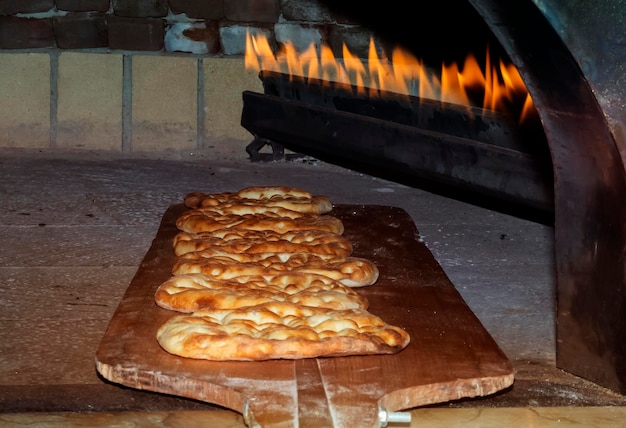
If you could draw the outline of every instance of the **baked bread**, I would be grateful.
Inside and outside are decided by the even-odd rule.
[[[365,258],[350,257],[334,261],[330,261],[315,257],[311,254],[301,253],[288,254],[285,258],[275,255],[259,261],[249,261],[246,255],[241,255],[241,261],[236,260],[237,255],[212,257],[193,256],[197,253],[189,253],[184,256],[178,258],[172,270],[172,275],[179,275],[195,273],[201,273],[215,280],[228,280],[242,276],[261,276],[266,278],[286,273],[314,274],[328,277],[350,287],[360,287],[374,284],[378,278],[379,272],[375,264]]]
[[[404,330],[386,323],[378,317],[363,309],[335,310],[303,306],[285,302],[272,302],[255,306],[232,310],[208,310],[195,312],[191,315],[180,315],[172,317],[158,329],[157,340],[166,351],[183,357],[221,361],[229,360],[240,361],[255,361],[273,359],[297,359],[319,357],[396,353],[408,345],[410,338]]]
[[[207,309],[237,309],[276,301],[331,309],[367,309],[368,305],[367,299],[339,282],[320,275],[300,274],[289,273],[268,278],[258,277],[241,277],[230,280],[214,280],[207,276],[200,274],[177,275],[172,277],[160,285],[155,294],[155,301],[160,307],[176,311],[189,313]]]
[[[201,213],[208,217],[241,216],[266,215],[272,217],[295,219],[312,214],[303,213],[296,211],[287,209],[280,207],[268,207],[256,204],[230,204],[228,205],[202,207],[194,209],[194,213]]]
[[[294,211],[311,214],[324,214],[332,211],[332,205],[330,201],[327,197],[319,195],[315,196],[305,191],[300,189],[282,186],[267,186],[265,187],[249,187],[233,193],[206,194],[199,192],[194,192],[185,196],[184,202],[189,208],[214,207],[227,207],[233,205],[254,205],[266,207],[278,207]]]
[[[182,231],[193,233],[210,232],[225,228],[235,228],[247,230],[268,230],[280,233],[307,230],[320,230],[342,235],[344,230],[343,224],[338,218],[328,215],[301,215],[296,218],[284,217],[272,212],[242,215],[232,214],[221,215],[211,211],[200,208],[187,211],[180,215],[176,222],[176,226]]]
[[[273,252],[261,253],[233,252],[216,247],[198,251],[187,253],[178,257],[178,261],[187,260],[196,260],[219,259],[228,262],[251,263],[259,264],[267,267],[277,263],[283,263],[288,264],[287,269],[304,265],[315,266],[319,266],[322,264],[334,264],[349,260],[349,257],[335,256],[331,254],[318,254],[307,252]]]
[[[187,194],[183,203],[190,209],[179,216],[175,224],[180,231],[174,238],[173,245],[176,258],[171,277],[160,285],[155,293],[155,302],[162,308],[184,314],[175,315],[158,328],[157,341],[167,352],[184,357],[222,361],[246,361],[395,353],[406,347],[410,340],[408,334],[399,327],[391,326],[367,311],[369,301],[352,288],[375,284],[380,271],[371,260],[352,256],[352,243],[342,236],[344,224],[337,218],[327,214],[333,208],[327,197],[313,195],[300,189],[277,186],[246,188],[234,193],[207,194],[198,192]]]
[[[210,232],[191,233],[187,232],[180,232],[175,236],[173,244],[175,255],[180,256],[186,253],[205,250],[211,248],[217,248],[227,252],[243,253],[298,252],[307,252],[315,254],[325,254],[340,257],[348,257],[352,252],[352,246],[349,240],[338,234],[326,231],[318,230],[289,231],[282,233],[266,230],[247,230],[235,228],[221,229]]]

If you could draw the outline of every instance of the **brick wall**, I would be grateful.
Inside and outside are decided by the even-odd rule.
[[[240,55],[244,53],[246,31],[265,33],[276,44],[287,39],[302,43],[324,42],[333,48],[339,48],[344,40],[353,53],[365,53],[370,35],[368,30],[330,11],[317,1],[307,0],[0,0],[0,50],[49,49],[102,49],[112,51],[177,52],[208,55]],[[341,50],[337,49],[336,55],[341,57]]]
[[[288,39],[304,49],[311,42],[328,44],[341,57],[341,43],[345,42],[352,52],[365,58],[370,36],[367,29],[331,12],[315,0],[0,0],[0,105],[0,147],[99,149],[128,152],[143,151],[187,151],[220,158],[247,157],[245,146],[253,138],[240,124],[241,92],[245,90],[263,91],[256,73],[245,70],[243,59],[246,32],[264,33],[275,46]]]

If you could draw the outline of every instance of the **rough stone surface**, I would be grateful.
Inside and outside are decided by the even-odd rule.
[[[58,397],[59,404],[88,411],[118,411],[141,404],[160,411],[171,406],[170,397],[133,391],[101,382],[93,367],[93,355],[108,322],[154,236],[165,209],[191,191],[216,192],[235,191],[245,186],[285,184],[327,195],[336,204],[377,204],[401,207],[412,216],[421,237],[468,304],[514,364],[517,376],[513,388],[491,397],[447,403],[441,407],[471,407],[475,413],[482,407],[591,406],[625,406],[626,399],[554,367],[554,260],[551,249],[554,240],[552,228],[480,208],[403,185],[320,162],[310,158],[287,162],[211,161],[187,154],[155,157],[117,155],[110,152],[91,152],[1,149],[0,154],[0,181],[7,190],[0,207],[0,247],[0,281],[3,285],[4,323],[0,323],[0,356],[19,352],[21,359],[0,358],[1,378],[31,388],[4,389],[3,403],[19,400],[22,410],[28,400],[61,387],[82,384],[85,390],[62,388],[72,398]],[[176,409],[198,409],[197,401],[177,402]],[[53,353],[69,340],[77,345],[65,353]],[[55,364],[53,368],[39,364],[42,358]],[[93,388],[104,393],[93,402]],[[8,397],[7,390],[27,395]],[[23,180],[25,170],[29,172],[29,180]]]
[[[23,266],[52,267],[78,273],[88,266],[99,269],[137,265],[148,247],[164,210],[170,204],[180,202],[184,194],[191,191],[215,192],[234,191],[247,185],[281,184],[303,188],[328,196],[334,203],[361,204],[373,203],[400,207],[407,210],[415,222],[425,243],[485,326],[510,358],[551,360],[554,356],[554,281],[551,228],[493,212],[402,185],[315,161],[310,163],[282,162],[252,165],[249,161],[219,162],[126,159],[121,156],[93,160],[71,159],[3,158],[0,179],[14,191],[4,200],[0,216],[4,246],[13,250],[0,252],[0,266],[8,268]],[[94,291],[83,294],[85,299],[93,298],[104,285],[95,276],[81,286]],[[21,180],[18,171],[33,171],[28,181]],[[38,282],[38,287],[53,287],[56,281]],[[36,254],[29,250],[33,245],[46,250]],[[76,282],[77,293],[82,287]]]
[[[108,34],[105,14],[71,14],[63,17],[58,17],[54,19],[54,29],[58,48],[67,49],[99,48],[108,46]]]
[[[228,20],[235,21],[249,22],[272,23],[278,22],[280,14],[280,0],[225,0],[224,7],[225,15]]]
[[[0,49],[16,49],[43,48],[54,47],[55,43],[52,19],[38,19],[20,18],[9,16],[0,16]]]
[[[270,43],[273,41],[274,33],[272,29],[252,26],[234,25],[229,26],[223,26],[219,29],[223,52],[227,55],[243,55],[245,52],[247,34],[254,35],[254,36],[261,35],[265,36]],[[275,44],[271,47],[276,48]]]
[[[154,18],[148,19],[128,18],[109,16],[108,20],[109,36],[109,48],[117,50],[159,51],[163,49],[164,45],[165,25],[163,20]]]
[[[274,49],[288,40],[299,50],[329,42],[329,34],[338,39],[342,34],[341,30],[331,29],[336,26],[336,11],[328,9],[331,5],[319,0],[312,1],[300,0],[59,0],[0,0],[0,49],[34,49],[47,48],[70,49],[103,49],[135,51],[162,51],[166,53],[204,55],[240,55],[244,53],[245,37],[238,29],[244,27],[256,29],[268,34],[270,46]],[[353,32],[347,35],[352,38],[351,44],[359,44]]]
[[[56,5],[57,9],[64,11],[84,12],[93,11],[105,12],[109,10],[110,4],[110,0],[55,0]]]
[[[329,44],[336,56],[342,56],[342,48],[344,43],[352,54],[360,58],[368,58],[370,47],[370,40],[372,37],[372,32],[363,27],[339,26],[334,26],[329,28],[328,34]],[[383,57],[382,43],[375,39],[374,41],[379,57]]]
[[[282,2],[282,14],[284,19],[291,21],[314,22],[331,22],[333,19],[326,5],[319,2],[312,2],[309,0],[289,0]]]
[[[33,13],[46,12],[53,8],[54,8],[54,0],[0,0],[0,15],[11,15],[19,13]]]
[[[324,38],[321,30],[319,27],[309,26],[304,26],[293,24],[280,23],[275,25],[275,38],[278,43],[291,43],[297,52],[302,52],[308,48],[312,43],[318,50],[324,40]]]
[[[221,20],[224,16],[224,0],[169,0],[169,6],[172,12],[177,14],[182,12],[191,18],[198,18],[212,20]]]
[[[186,23],[180,22],[167,27],[164,41],[165,45],[165,50],[169,52],[184,52],[196,54],[216,54],[220,49],[219,31],[216,23]]]
[[[119,16],[142,18],[155,17],[165,17],[168,12],[168,4],[167,0],[112,0],[113,9],[115,14]]]

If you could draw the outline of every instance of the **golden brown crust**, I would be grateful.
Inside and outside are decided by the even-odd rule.
[[[282,258],[275,255],[259,261],[253,261],[243,258],[239,261],[235,260],[236,255],[209,257],[193,256],[197,253],[189,253],[183,257],[179,257],[172,270],[172,274],[179,275],[194,273],[200,273],[217,280],[227,280],[242,276],[258,275],[265,278],[290,272],[295,273],[323,275],[350,287],[360,287],[374,284],[378,278],[379,272],[375,264],[364,258],[350,257],[334,261],[328,261],[311,254],[301,253],[288,254],[288,257]]]
[[[270,212],[259,214],[237,215],[233,214],[219,215],[214,215],[210,212],[199,209],[192,209],[180,215],[176,222],[176,226],[182,231],[193,233],[210,232],[225,228],[236,228],[250,230],[268,230],[280,233],[303,230],[319,230],[331,232],[341,235],[344,230],[343,224],[338,218],[327,215],[320,216],[310,215],[305,215],[295,218],[282,217]]]
[[[253,204],[249,205],[243,204],[230,204],[227,205],[200,207],[193,210],[197,213],[201,213],[208,217],[239,216],[244,216],[265,215],[272,218],[287,218],[294,219],[312,214],[303,213],[279,207],[268,207],[261,205]]]
[[[157,334],[158,343],[168,352],[184,357],[222,361],[227,360],[254,361],[272,359],[294,359],[335,356],[397,353],[409,344],[409,335],[400,328],[389,325],[374,315],[362,309],[334,310],[301,306],[284,302],[274,302],[236,310],[199,311],[191,315],[175,316],[161,326]]]
[[[279,208],[310,214],[323,214],[332,211],[332,205],[330,201],[327,197],[319,195],[315,196],[305,191],[300,189],[282,186],[268,186],[266,187],[249,187],[234,193],[227,193],[207,194],[199,192],[194,192],[185,196],[184,201],[185,205],[191,208],[212,207],[228,207],[232,205],[262,207],[266,209]]]
[[[191,260],[198,261],[211,259],[216,260],[222,260],[229,263],[253,263],[268,267],[277,263],[283,263],[287,264],[286,269],[307,265],[308,266],[319,266],[323,264],[336,264],[348,260],[348,258],[325,254],[316,254],[308,252],[278,252],[256,253],[234,252],[225,251],[219,248],[209,248],[207,249],[184,254],[179,257],[178,260]]]
[[[316,230],[292,231],[281,233],[266,230],[256,231],[232,228],[228,229],[219,229],[212,232],[191,233],[181,232],[174,237],[174,250],[176,255],[180,256],[186,253],[205,250],[211,248],[218,248],[223,251],[241,253],[302,252],[331,255],[339,257],[348,257],[352,252],[352,246],[349,240],[332,232]]]
[[[266,279],[262,277],[240,277],[233,280],[214,280],[202,274],[175,275],[160,285],[155,294],[155,302],[163,308],[182,312],[194,312],[206,309],[236,309],[276,301],[286,302],[301,305],[332,309],[366,309],[368,305],[366,298],[338,282],[322,276],[313,275],[285,274]]]
[[[342,236],[343,224],[339,219],[325,214],[333,208],[327,197],[313,195],[300,189],[276,186],[245,188],[238,192],[213,194],[191,193],[185,197],[185,204],[191,209],[180,215],[176,224],[180,231],[173,244],[177,260],[172,270],[172,277],[160,285],[155,293],[155,303],[166,309],[187,313],[172,318],[159,328],[157,338],[164,350],[185,357],[223,361],[230,360],[300,359],[312,357],[396,353],[408,345],[410,336],[403,330],[387,324],[367,311],[368,300],[350,288],[374,284],[379,274],[376,265],[368,260],[352,256],[352,244]]]
[[[278,197],[279,198],[291,197],[299,199],[310,199],[314,196],[305,190],[293,187],[279,186],[253,186],[241,189],[235,194],[239,197],[249,199],[264,200],[271,200]]]

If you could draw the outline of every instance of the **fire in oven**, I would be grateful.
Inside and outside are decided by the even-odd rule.
[[[622,16],[611,1],[572,3],[558,0],[500,2],[489,0],[451,1],[421,3],[414,9],[395,1],[373,11],[354,1],[328,3],[328,7],[361,19],[381,36],[360,53],[341,46],[318,44],[300,51],[250,36],[247,63],[259,71],[265,93],[243,92],[242,125],[255,136],[246,149],[253,160],[283,158],[286,149],[435,191],[471,202],[554,225],[557,287],[557,367],[622,393],[626,392],[626,343],[623,339],[626,321],[622,314],[626,305],[624,257],[626,248],[626,177],[623,158],[626,149],[624,101],[626,96],[623,41],[626,37]]]

